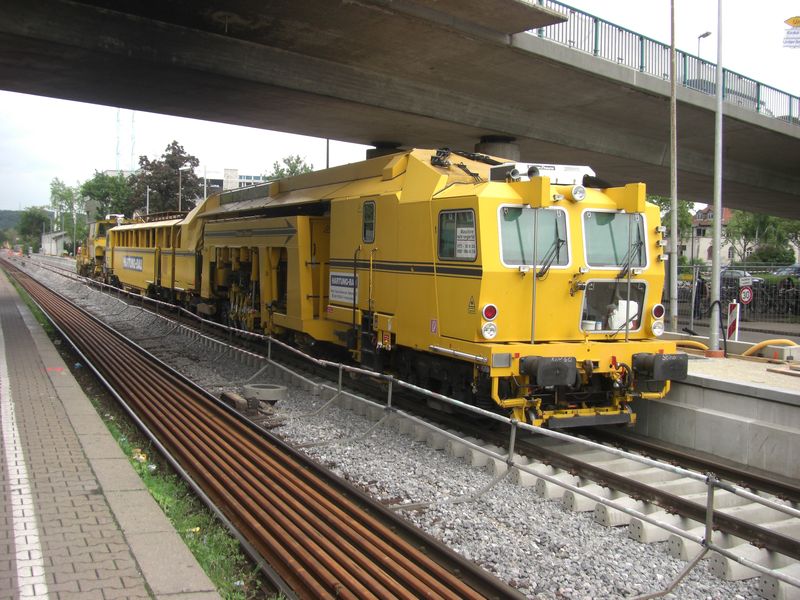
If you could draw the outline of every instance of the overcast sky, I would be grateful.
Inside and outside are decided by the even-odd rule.
[[[197,173],[201,177],[205,167],[209,177],[221,177],[223,168],[238,168],[240,173],[256,175],[269,171],[274,162],[289,154],[299,154],[316,168],[325,167],[325,140],[194,120],[44,98],[0,91],[0,170],[4,192],[0,197],[0,209],[18,209],[49,204],[49,183],[56,176],[71,186],[91,178],[95,170],[134,168],[141,154],[157,159],[173,139],[201,160]],[[724,0],[723,61],[725,67],[794,95],[800,95],[800,49],[782,48],[786,18],[800,15],[800,2],[793,0],[771,0],[755,3],[750,0]],[[670,43],[669,0],[573,0],[569,5],[662,42]],[[717,0],[676,0],[677,48],[693,53],[697,52],[698,35],[710,30],[713,34],[701,41],[701,58],[712,61],[716,59]],[[364,159],[365,147],[339,142],[331,142],[331,166]]]

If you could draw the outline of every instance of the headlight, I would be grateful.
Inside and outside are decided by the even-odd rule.
[[[575,202],[579,202],[585,199],[586,195],[586,190],[584,186],[580,185],[574,185],[571,190],[571,200]]]
[[[497,324],[489,322],[484,324],[481,329],[481,333],[484,339],[490,340],[495,338],[497,334]]]
[[[659,337],[663,335],[665,328],[663,320],[654,320],[651,325],[651,331],[654,336]]]

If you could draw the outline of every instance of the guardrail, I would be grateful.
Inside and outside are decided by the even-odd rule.
[[[670,79],[670,46],[571,7],[555,0],[531,0],[544,7],[569,16],[566,22],[535,30],[532,34],[574,49],[666,80]],[[800,98],[729,70],[723,68],[723,101],[800,127]],[[681,85],[708,95],[716,95],[716,64],[681,50],[676,50],[676,81]]]

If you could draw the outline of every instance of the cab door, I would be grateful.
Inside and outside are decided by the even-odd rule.
[[[330,217],[311,217],[310,222],[310,231],[311,229],[309,260],[308,267],[311,271],[313,306],[313,318],[318,319],[324,314],[328,301],[330,246]]]

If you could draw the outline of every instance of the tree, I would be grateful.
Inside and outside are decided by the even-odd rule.
[[[792,219],[780,219],[779,225],[784,234],[786,235],[787,239],[795,248],[800,249],[800,220]],[[795,257],[793,256],[790,262],[795,262]]]
[[[177,141],[173,141],[166,148],[160,159],[151,161],[145,156],[140,156],[139,162],[140,170],[130,177],[128,183],[132,190],[132,199],[130,205],[141,212],[145,210],[149,188],[149,212],[153,213],[178,210],[178,203],[179,186],[181,195],[180,210],[190,210],[200,197],[201,185],[193,170],[199,165],[199,159],[187,153]]]
[[[85,201],[78,187],[68,186],[58,178],[54,178],[51,182],[51,206],[55,212],[55,224],[52,229],[59,229],[67,233],[71,241],[65,244],[65,249],[73,252],[75,248],[75,241],[84,238],[86,234],[86,219],[81,217],[85,212]]]
[[[30,207],[23,212],[20,218],[17,234],[21,239],[25,246],[32,246],[37,252],[41,244],[41,236],[50,223],[50,216],[44,209],[36,207]],[[13,244],[14,238],[11,239]]]
[[[0,230],[0,244],[4,247],[8,247],[12,246],[15,242],[14,241],[19,235],[15,228],[8,228]]]
[[[689,210],[690,206],[690,202],[683,200],[678,200],[677,206],[678,212],[678,225],[679,239],[684,241],[690,238],[692,227],[692,216]],[[672,237],[671,226],[671,199],[659,196],[649,196],[647,200],[659,206],[661,213],[662,224],[666,226],[668,231],[668,236]]]
[[[131,199],[132,191],[127,179],[120,174],[114,175],[108,175],[96,171],[92,179],[85,181],[80,188],[80,193],[84,198],[87,206],[92,206],[92,214],[88,217],[93,221],[102,218],[108,214],[125,214],[130,216],[132,212]]]
[[[68,186],[58,178],[54,178],[51,182],[50,187],[51,191],[50,204],[55,213],[56,227],[63,230],[66,226],[64,219],[66,215],[75,212],[84,212],[84,200],[80,193],[79,188]]]
[[[736,210],[726,225],[723,235],[726,241],[732,246],[738,261],[743,262],[747,259],[754,263],[756,261],[748,256],[761,247],[774,247],[767,255],[774,256],[777,251],[788,249],[788,237],[781,225],[781,219],[763,214],[752,213]]]
[[[283,158],[279,164],[278,160],[274,162],[272,172],[265,176],[270,180],[276,180],[313,171],[313,164],[306,164],[305,159],[297,155],[290,155]]]
[[[755,252],[754,251],[748,259],[751,263],[775,265],[785,265],[794,263],[795,255],[793,250],[787,245],[778,245],[769,243],[760,245]]]

